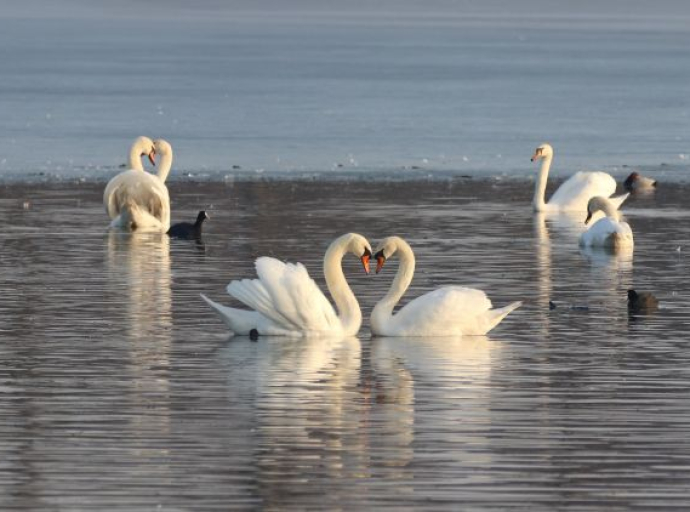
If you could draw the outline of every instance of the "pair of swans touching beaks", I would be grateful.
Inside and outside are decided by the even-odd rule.
[[[163,139],[153,140],[142,135],[135,140],[130,150],[128,162],[128,170],[120,173],[110,180],[105,189],[103,198],[106,211],[111,219],[110,227],[130,231],[144,231],[167,232],[170,227],[170,217],[171,217],[169,192],[165,183],[172,166],[173,154],[171,145]],[[142,157],[147,156],[152,164],[156,166],[155,157],[158,153],[161,157],[156,175],[145,172],[142,162]]]
[[[368,241],[360,234],[350,233],[337,238],[329,247],[324,258],[324,275],[328,289],[335,303],[337,311],[312,279],[303,265],[286,263],[270,257],[261,257],[256,260],[257,279],[234,280],[227,286],[227,292],[250,308],[246,310],[223,306],[202,295],[203,299],[217,312],[231,331],[237,335],[247,335],[254,331],[260,335],[285,336],[316,334],[347,336],[356,335],[363,321],[359,304],[345,278],[342,268],[342,259],[349,253],[358,256],[368,274],[371,255],[377,260],[377,274],[388,259],[397,254],[401,263],[389,291],[374,308],[371,315],[371,330],[373,335],[390,336],[439,336],[484,335],[499,324],[509,313],[523,304],[518,301],[499,309],[492,309],[492,304],[483,291],[459,286],[445,286],[414,299],[393,315],[394,308],[409,286],[414,275],[415,259],[411,247],[401,238],[395,236],[384,239],[373,254]]]
[[[590,228],[581,235],[579,243],[582,247],[597,247],[615,250],[633,247],[633,237],[631,227],[621,220],[618,210],[630,193],[626,193],[616,197],[612,197],[616,190],[616,180],[605,172],[578,172],[563,183],[551,197],[549,201],[545,202],[545,192],[548,175],[553,157],[553,148],[548,144],[543,144],[536,149],[531,161],[543,160],[536,183],[532,205],[536,212],[557,213],[580,211],[587,211],[585,225],[595,218],[599,218]],[[605,216],[594,217],[601,211]]]

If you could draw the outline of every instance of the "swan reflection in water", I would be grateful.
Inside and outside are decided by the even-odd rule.
[[[459,466],[476,465],[478,460],[490,458],[489,451],[481,448],[487,444],[486,437],[476,433],[490,426],[491,388],[490,383],[492,367],[497,364],[502,344],[485,336],[467,336],[462,337],[438,337],[408,338],[377,337],[372,339],[371,356],[377,388],[377,406],[372,412],[372,423],[381,426],[381,432],[371,432],[371,444],[377,447],[377,454],[387,469],[386,475],[396,479],[401,473],[393,469],[406,467],[413,460],[415,432],[424,432],[430,442],[443,446],[449,443],[462,448],[448,453],[448,464]]]
[[[259,471],[258,481],[265,508],[285,506],[292,497],[302,506],[311,495],[317,504],[322,498],[322,490],[315,482],[344,482],[344,477],[367,468],[369,450],[365,438],[356,434],[363,419],[357,395],[360,376],[361,350],[360,341],[355,337],[280,337],[262,336],[254,343],[247,337],[233,337],[221,354],[230,370],[227,385],[231,403],[246,404],[248,400],[256,400],[251,406],[256,414],[254,432],[256,445],[251,455]],[[304,479],[304,488],[295,479],[297,466],[300,481]]]
[[[114,303],[113,307],[126,312],[122,322],[129,359],[128,369],[131,373],[131,383],[134,391],[131,395],[135,401],[133,407],[146,407],[152,414],[135,415],[131,422],[136,423],[135,428],[148,433],[153,429],[167,430],[169,426],[169,409],[166,401],[156,400],[156,397],[167,396],[170,382],[158,372],[151,372],[152,367],[163,369],[164,373],[169,366],[172,334],[172,311],[171,268],[168,235],[156,233],[125,233],[111,230],[108,234],[107,249],[107,263],[110,293]]]

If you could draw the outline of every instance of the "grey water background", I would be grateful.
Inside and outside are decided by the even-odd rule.
[[[5,222],[0,237],[0,506],[4,510],[135,510],[322,509],[571,510],[664,510],[685,507],[690,499],[690,437],[689,312],[687,186],[662,187],[653,195],[633,198],[624,208],[637,238],[634,254],[581,253],[576,244],[582,218],[536,218],[530,210],[531,185],[503,180],[457,178],[427,182],[302,182],[172,183],[174,220],[192,219],[201,204],[211,213],[202,245],[156,235],[107,233],[99,184],[6,185],[0,188],[0,212]],[[268,254],[288,261],[301,261],[322,287],[321,258],[331,238],[348,231],[361,232],[374,243],[393,232],[409,239],[418,257],[417,272],[407,299],[448,283],[484,288],[496,306],[520,299],[525,303],[487,337],[456,339],[371,339],[367,320],[357,338],[303,340],[230,338],[226,328],[198,296],[202,292],[226,304],[234,304],[224,291],[228,280],[254,276],[253,258]],[[390,284],[396,267],[393,259],[378,276],[365,276],[356,257],[343,265],[366,317]],[[656,293],[663,307],[649,315],[629,316],[625,298],[629,287]]]
[[[107,2],[29,0],[0,3],[0,113],[0,177],[6,180],[78,178],[103,179],[124,162],[129,142],[140,133],[169,139],[176,151],[176,170],[171,179],[190,174],[200,180],[236,175],[246,178],[269,175],[370,177],[373,171],[393,175],[436,173],[529,176],[529,155],[538,144],[549,140],[557,150],[554,174],[601,167],[619,175],[639,166],[666,179],[685,180],[689,156],[690,8],[686,2],[667,0],[653,2],[611,0],[602,2],[491,1],[271,2],[164,2]]]

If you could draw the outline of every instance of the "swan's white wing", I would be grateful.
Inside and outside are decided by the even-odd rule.
[[[299,330],[299,327],[283,316],[275,307],[272,299],[268,292],[259,279],[243,279],[231,281],[227,287],[228,294],[236,298],[246,305],[267,318],[284,329],[291,330]]]
[[[616,182],[609,174],[602,172],[578,172],[561,185],[551,197],[548,204],[557,207],[561,210],[573,210],[586,211],[589,199],[596,196],[601,196],[608,198],[615,193],[616,187]]]
[[[419,297],[410,302],[392,317],[399,335],[408,335],[437,336],[460,335],[467,331],[475,332],[477,319],[490,310],[492,306],[491,302],[483,291],[475,289],[457,286],[446,286],[433,291]]]
[[[302,264],[286,264],[274,258],[266,257],[256,259],[256,267],[257,273],[271,300],[274,309],[288,321],[303,331],[340,331],[341,323],[333,307],[314,281],[310,278],[306,269]]]

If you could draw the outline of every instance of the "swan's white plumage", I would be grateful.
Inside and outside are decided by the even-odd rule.
[[[111,219],[111,227],[126,230],[167,231],[170,226],[170,201],[168,189],[164,182],[169,172],[172,162],[172,151],[168,143],[159,138],[155,143],[146,137],[139,137],[134,143],[130,152],[130,169],[115,176],[107,185],[104,192],[104,203],[106,211]],[[140,158],[142,154],[154,154],[159,147],[162,155],[158,176],[150,174],[144,171]]]
[[[301,263],[285,263],[270,257],[259,257],[255,263],[258,279],[233,280],[227,287],[228,293],[252,309],[251,316],[244,310],[222,306],[205,297],[204,298],[221,316],[228,327],[236,334],[247,334],[255,328],[261,335],[299,335],[309,333],[355,335],[361,324],[361,313],[357,302],[342,273],[342,257],[349,252],[362,257],[372,254],[368,242],[360,235],[351,233],[340,237],[331,244],[324,260],[324,271],[328,288],[340,312],[340,316]]]
[[[579,244],[583,247],[597,247],[610,249],[614,250],[623,247],[631,247],[634,243],[632,230],[628,224],[610,217],[605,217],[595,222],[586,232],[581,235]]]
[[[253,280],[232,281],[227,288],[228,293],[281,326],[296,331],[336,331],[340,323],[337,315],[333,307],[310,276],[306,268],[300,263],[295,264],[285,263],[271,257],[261,257],[256,260],[256,268],[259,279]]]
[[[532,160],[544,159],[535,186],[533,205],[535,211],[555,212],[570,211],[585,211],[589,200],[596,196],[608,197],[617,209],[627,198],[629,194],[623,194],[615,198],[611,197],[616,191],[616,182],[614,178],[605,172],[578,172],[565,181],[552,195],[547,203],[544,198],[547,180],[553,155],[553,148],[546,143],[537,148]]]
[[[389,237],[382,242],[377,250],[377,257],[382,254],[387,259],[397,252],[400,256],[400,266],[389,292],[375,307],[371,316],[372,334],[384,336],[439,336],[484,335],[496,326],[512,311],[520,306],[522,302],[515,302],[503,308],[492,309],[492,303],[483,291],[460,286],[445,286],[414,299],[393,315],[392,310],[410,285],[414,271],[414,255],[410,246],[400,237]]]
[[[563,183],[553,194],[547,204],[551,208],[555,208],[566,211],[583,211],[587,209],[587,204],[590,198],[596,196],[603,196],[608,197],[614,194],[616,189],[616,182],[609,174],[602,172],[586,172],[582,171],[576,173]],[[627,198],[627,194],[625,194],[620,202]]]
[[[605,197],[597,196],[588,201],[587,208],[588,215],[585,221],[587,224],[592,218],[595,212],[603,212],[605,217],[597,221],[585,232],[581,235],[579,243],[583,247],[597,247],[615,250],[633,246],[633,236],[632,231],[629,225],[620,219],[620,215],[615,204],[609,199]]]

